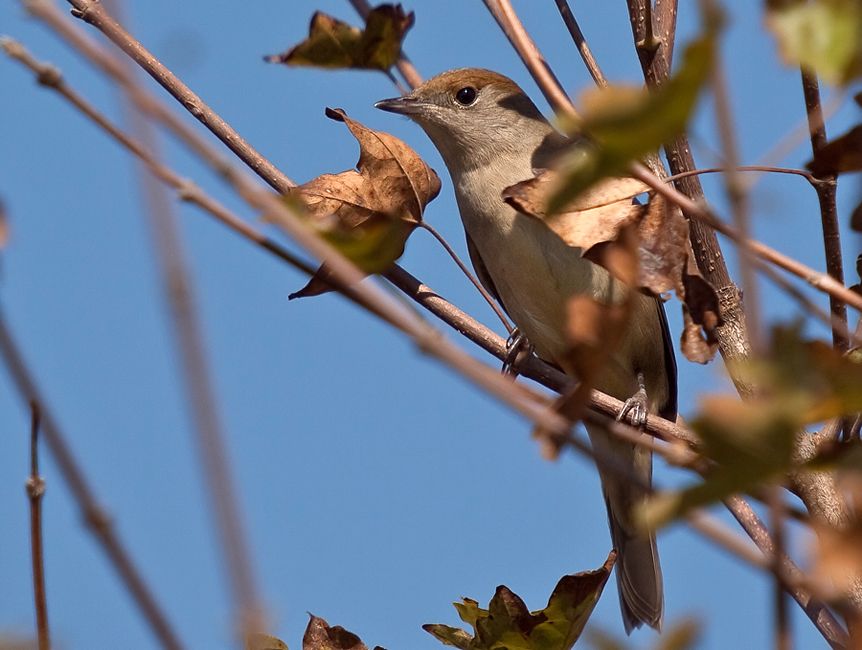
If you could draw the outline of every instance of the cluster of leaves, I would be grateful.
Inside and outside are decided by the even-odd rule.
[[[443,643],[464,650],[568,650],[574,646],[601,594],[617,555],[612,551],[603,566],[596,570],[565,576],[559,581],[544,609],[530,612],[522,600],[506,586],[499,586],[486,609],[480,608],[477,601],[467,598],[453,604],[462,620],[473,628],[473,635],[462,629],[440,624],[427,624],[422,627]]]
[[[862,412],[862,355],[858,352],[843,355],[822,341],[802,339],[798,326],[780,327],[773,328],[770,348],[760,357],[733,363],[730,371],[758,388],[758,393],[744,403],[735,397],[710,397],[703,400],[700,414],[689,423],[701,440],[704,454],[717,464],[706,480],[686,489],[658,494],[651,498],[642,514],[646,526],[653,527],[684,515],[691,509],[709,504],[736,493],[744,493],[771,480],[778,481],[790,471],[798,469],[820,470],[841,465],[861,470],[860,454],[852,447],[842,446],[840,453],[811,461],[802,468],[794,466],[795,437],[807,426],[837,417]]]

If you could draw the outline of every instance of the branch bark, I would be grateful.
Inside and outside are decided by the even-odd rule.
[[[838,282],[844,283],[844,275],[836,199],[837,187],[837,175],[831,174],[816,179],[813,185],[817,194],[820,210],[824,244],[825,259],[827,272]],[[827,137],[820,95],[818,80],[816,74],[803,68],[800,73],[809,129],[812,151],[815,157],[827,143]],[[830,310],[834,318],[847,329],[847,313],[845,303],[830,295]],[[849,343],[848,338],[837,325],[832,332],[834,346],[840,350],[847,350]]]

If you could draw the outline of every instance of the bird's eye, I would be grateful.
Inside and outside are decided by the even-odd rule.
[[[460,89],[455,93],[455,100],[463,106],[471,106],[476,100],[478,92],[474,87],[467,86]]]

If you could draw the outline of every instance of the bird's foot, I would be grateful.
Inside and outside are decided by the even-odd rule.
[[[506,345],[507,353],[500,371],[504,374],[517,375],[516,366],[522,360],[533,353],[533,347],[523,333],[516,327],[512,332],[507,340]]]
[[[646,424],[648,412],[647,394],[644,386],[641,386],[635,394],[626,400],[622,408],[616,418],[617,421],[623,422],[630,413],[630,421],[631,425],[639,429],[643,429]]]

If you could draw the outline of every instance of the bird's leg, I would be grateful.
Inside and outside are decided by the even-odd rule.
[[[505,374],[517,375],[515,368],[518,362],[527,356],[533,353],[533,347],[523,333],[516,327],[512,332],[507,340],[506,345],[507,353],[502,365],[501,372]]]
[[[626,400],[621,410],[615,420],[622,422],[631,412],[631,422],[632,426],[641,429],[646,425],[648,410],[647,396],[644,376],[640,370],[637,374],[637,379],[639,388],[635,394]]]

